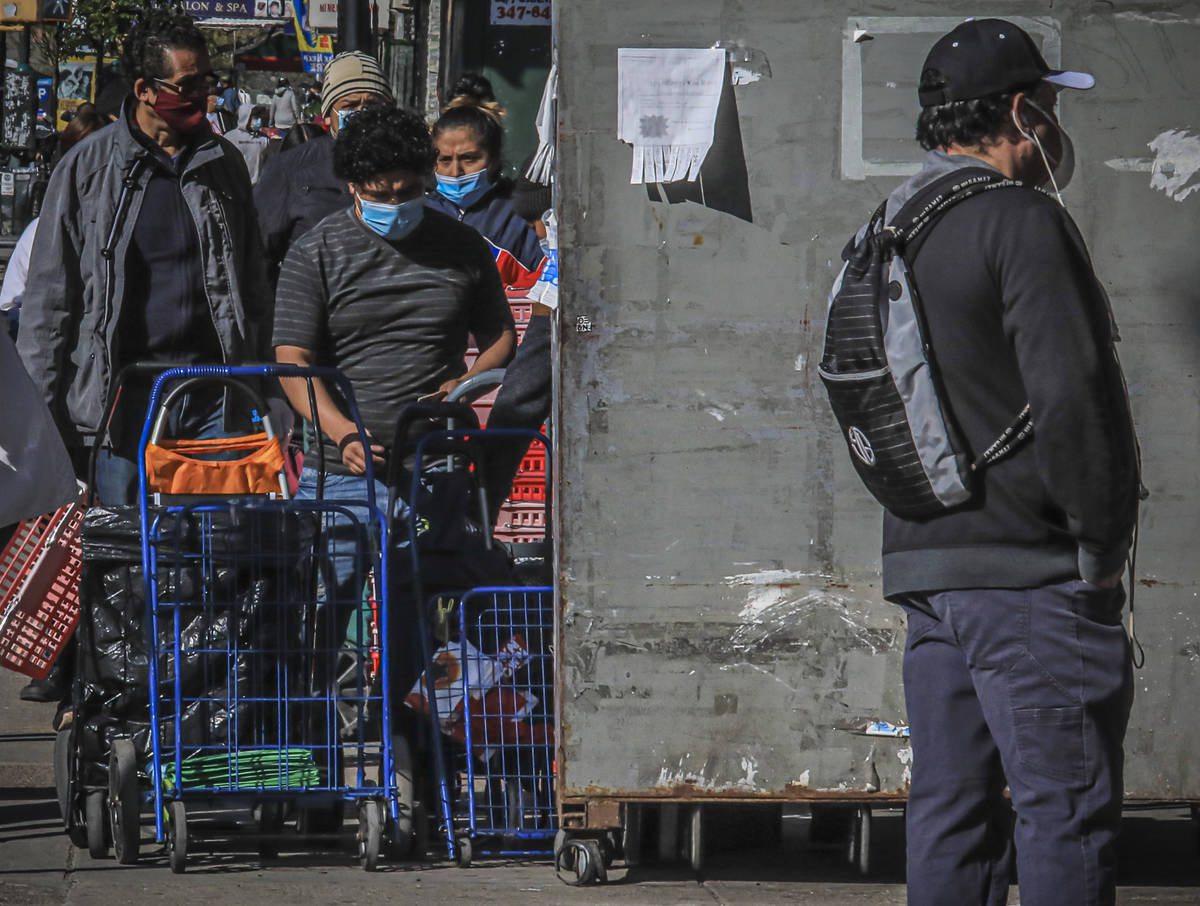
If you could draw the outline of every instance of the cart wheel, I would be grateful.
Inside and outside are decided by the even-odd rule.
[[[365,871],[373,872],[377,868],[382,836],[382,808],[380,803],[373,799],[362,803],[359,810],[359,828],[357,837],[359,860]]]
[[[641,860],[642,836],[642,807],[635,803],[625,803],[623,813],[623,825],[622,848],[625,865],[631,868],[640,864]]]
[[[860,874],[865,875],[869,874],[870,866],[870,850],[872,817],[870,807],[865,805],[855,808],[852,821],[852,826],[849,843],[849,860],[856,867]]]
[[[688,823],[688,844],[686,852],[688,860],[693,871],[698,873],[702,871],[704,846],[703,833],[703,814],[701,805],[697,804],[691,806]]]
[[[473,848],[472,839],[465,837],[456,839],[456,863],[461,868],[470,868],[473,858]]]
[[[64,828],[73,845],[82,849],[88,846],[86,828],[77,811],[73,773],[74,755],[74,745],[71,728],[58,730],[55,739],[53,756],[56,793]]]
[[[185,804],[179,800],[173,800],[168,807],[168,823],[167,846],[171,871],[177,874],[184,873],[186,866],[188,838]]]
[[[71,804],[71,764],[73,756],[71,734],[70,728],[58,730],[56,734],[53,751],[53,762],[55,785],[57,800],[65,829],[71,825],[69,810]]]
[[[597,850],[591,848],[587,845],[592,842],[576,839],[567,839],[555,855],[555,868],[559,879],[570,886],[583,886],[593,883],[599,876],[598,868],[602,861]]]
[[[280,841],[284,823],[284,803],[280,801],[265,801],[260,804],[258,853],[261,859],[274,859],[279,855]]]
[[[108,823],[105,813],[105,793],[101,790],[96,790],[86,794],[85,807],[85,821],[87,846],[90,856],[95,859],[104,858],[108,853],[107,827]]]
[[[110,754],[109,768],[108,812],[114,851],[119,864],[135,864],[139,856],[140,834],[140,801],[135,750],[130,739],[121,738],[113,741]]]

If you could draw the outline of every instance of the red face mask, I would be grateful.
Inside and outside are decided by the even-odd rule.
[[[199,102],[174,93],[168,90],[159,90],[153,109],[165,121],[170,128],[184,135],[189,135],[199,131],[201,127],[207,125],[205,106]]]

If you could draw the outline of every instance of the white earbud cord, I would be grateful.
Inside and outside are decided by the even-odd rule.
[[[1027,132],[1022,127],[1015,110],[1012,118],[1019,132],[1026,138],[1032,142],[1039,152],[1044,164],[1057,200],[1062,207],[1066,208],[1066,206],[1054,176],[1054,169],[1051,165],[1040,140],[1034,130]],[[1031,101],[1026,99],[1029,104],[1045,116],[1039,107]]]

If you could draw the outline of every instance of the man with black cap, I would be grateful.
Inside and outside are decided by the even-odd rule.
[[[345,181],[335,176],[333,164],[334,137],[347,119],[366,106],[395,104],[390,87],[378,62],[366,53],[354,51],[337,55],[325,69],[321,92],[321,113],[328,124],[329,135],[313,139],[268,160],[253,190],[272,282],[277,279],[280,266],[291,244],[328,215],[351,206],[352,200]]]
[[[1054,113],[1058,90],[1092,88],[1091,75],[1050,70],[1030,36],[1009,21],[968,20],[935,43],[922,68],[917,138],[927,152],[922,170],[890,195],[887,216],[946,175],[980,169],[1024,184],[979,193],[949,209],[908,253],[948,406],[972,454],[983,451],[1028,401],[1034,425],[1033,439],[983,472],[973,500],[932,518],[915,520],[884,514],[883,593],[908,611],[904,680],[913,747],[913,771],[907,809],[907,879],[910,904],[1006,904],[1014,842],[1023,905],[1113,903],[1115,894],[1115,854],[1123,790],[1123,741],[1132,700],[1131,650],[1121,620],[1124,598],[1121,580],[1135,522],[1139,479],[1134,429],[1115,348],[1115,323],[1081,235],[1060,201],[1073,163],[1072,145]],[[1015,832],[1004,793],[1007,784],[1016,816]]]

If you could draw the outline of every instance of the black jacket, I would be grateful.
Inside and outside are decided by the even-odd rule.
[[[328,215],[351,205],[352,201],[346,183],[335,176],[333,168],[334,139],[325,134],[270,158],[264,166],[253,191],[272,284],[276,282],[280,266],[291,244]]]
[[[1134,521],[1139,480],[1134,432],[1123,379],[1115,352],[1115,328],[1105,293],[1094,272],[1084,241],[1067,212],[1051,197],[1029,187],[985,192],[954,207],[927,231],[912,267],[948,405],[974,457],[990,444],[1028,401],[1035,427],[1032,441],[984,472],[979,492],[970,504],[919,522],[885,514],[883,562],[884,595],[974,587],[1031,587],[1080,577],[1093,582],[1118,571],[1126,555]],[[889,202],[889,215],[922,187],[953,168],[982,165],[978,160],[930,151],[923,172],[898,189]]]
[[[515,211],[512,198],[514,185],[510,179],[503,178],[484,189],[466,198],[464,207],[454,203],[435,190],[426,195],[426,204],[476,229],[490,244],[505,287],[532,287],[545,258],[536,233]]]

